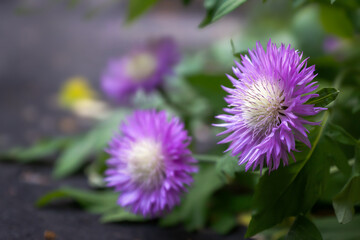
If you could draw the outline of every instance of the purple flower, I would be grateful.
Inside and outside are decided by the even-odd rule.
[[[327,53],[333,53],[341,49],[342,45],[341,39],[337,37],[333,36],[327,36],[324,41],[323,44],[323,48],[326,54]]]
[[[191,140],[184,128],[184,124],[174,117],[169,120],[165,111],[156,112],[155,110],[138,110],[121,125],[121,135],[116,135],[110,142],[107,151],[111,156],[107,163],[109,168],[106,172],[106,176],[105,180],[110,187],[115,187],[115,190],[121,192],[120,196],[118,200],[118,204],[128,209],[134,213],[152,217],[158,216],[169,211],[180,202],[180,196],[182,192],[186,191],[186,185],[190,185],[193,180],[191,173],[196,172],[198,168],[194,165],[196,161],[192,156],[190,150],[187,148]]]
[[[289,153],[295,161],[292,151],[296,151],[295,146],[295,139],[300,141],[311,147],[304,124],[314,125],[319,123],[309,122],[302,117],[314,115],[323,109],[310,104],[304,104],[310,99],[319,95],[310,93],[318,88],[317,82],[312,81],[315,77],[314,66],[307,67],[307,59],[301,61],[302,53],[283,44],[279,48],[269,40],[266,53],[260,43],[256,43],[256,48],[249,51],[249,56],[241,56],[241,63],[235,62],[237,67],[233,67],[233,71],[237,78],[227,75],[234,86],[234,89],[223,87],[229,94],[225,99],[229,107],[223,110],[228,113],[216,117],[226,122],[214,126],[226,127],[226,130],[218,135],[230,133],[221,143],[232,142],[227,150],[231,150],[233,156],[239,155],[239,164],[246,164],[246,172],[251,166],[253,171],[258,165],[261,172],[265,162],[270,172],[278,168],[282,158],[283,166],[288,165]]]
[[[180,56],[177,46],[173,40],[169,38],[164,38],[146,45],[139,46],[123,57],[110,61],[101,78],[101,84],[104,91],[110,98],[120,103],[126,103],[132,95],[136,93],[137,90],[141,89],[148,93],[152,91],[157,87],[162,84],[164,77],[172,73],[174,65],[179,62]]]

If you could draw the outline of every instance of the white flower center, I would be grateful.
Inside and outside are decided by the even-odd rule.
[[[251,84],[252,85],[247,85],[247,89],[245,94],[241,96],[242,103],[241,108],[242,116],[248,127],[252,128],[255,134],[259,133],[268,134],[271,132],[272,128],[278,126],[281,122],[282,116],[285,116],[284,111],[288,107],[283,105],[285,100],[284,93],[283,89],[279,81],[270,81],[266,79],[259,79]]]
[[[151,139],[142,139],[142,140],[135,142],[132,146],[128,156],[127,169],[129,172],[133,181],[139,183],[143,184],[147,188],[152,188],[158,186],[164,176],[164,156],[163,156],[161,144]]]
[[[156,58],[150,53],[140,53],[135,55],[128,61],[128,62],[125,68],[126,74],[127,75],[137,82],[140,82],[144,80],[155,72],[157,65]]]

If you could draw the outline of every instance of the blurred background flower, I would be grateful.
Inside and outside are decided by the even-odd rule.
[[[131,52],[124,56],[110,61],[101,79],[101,84],[104,91],[110,98],[120,103],[124,103],[129,102],[131,97],[133,97],[138,90],[142,90],[146,93],[153,91],[161,86],[166,77],[173,73],[174,65],[180,61],[180,54],[177,46],[173,39],[169,38],[161,38],[163,39],[154,40],[141,46],[134,46]]]

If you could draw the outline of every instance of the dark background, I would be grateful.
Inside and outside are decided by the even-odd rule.
[[[140,42],[153,38],[169,35],[176,39],[183,51],[190,51],[205,47],[223,37],[232,35],[241,25],[238,10],[218,23],[200,31],[196,28],[204,15],[202,1],[197,1],[185,10],[179,1],[163,1],[153,10],[130,27],[123,26],[125,7],[123,1],[82,1],[72,9],[66,1],[52,1],[30,0],[26,1],[2,0],[0,6],[0,150],[5,150],[18,145],[27,146],[42,138],[63,135],[71,135],[86,130],[90,124],[81,121],[68,112],[58,107],[56,101],[56,95],[64,80],[75,75],[82,75],[89,79],[94,87],[98,88],[100,75],[109,58],[123,54],[135,42]],[[49,159],[43,163],[27,165],[11,163],[0,163],[0,239],[43,239],[45,230],[54,232],[58,239],[231,239],[242,239],[245,229],[239,228],[227,236],[220,236],[209,230],[204,230],[198,233],[188,233],[181,227],[165,229],[158,227],[155,222],[136,224],[125,223],[117,224],[99,224],[98,216],[87,214],[69,202],[43,209],[36,209],[33,204],[38,198],[47,192],[63,185],[70,185],[76,187],[87,187],[86,179],[80,174],[61,181],[52,180],[50,173],[53,159]]]
[[[110,58],[124,54],[134,44],[144,42],[150,39],[166,36],[172,36],[178,43],[183,53],[205,48],[215,41],[237,33],[241,22],[238,10],[218,23],[201,30],[197,28],[205,14],[201,1],[196,1],[188,7],[182,6],[181,1],[162,1],[146,15],[130,26],[124,26],[126,6],[123,1],[82,1],[74,7],[69,7],[66,1],[45,1],[41,0],[15,1],[0,1],[0,108],[2,112],[0,128],[0,150],[20,143],[29,144],[40,138],[64,132],[61,128],[63,117],[53,114],[59,111],[56,107],[55,97],[62,84],[67,78],[77,75],[83,76],[91,80],[93,88],[98,88],[100,75]],[[92,17],[88,17],[89,13],[95,13]]]

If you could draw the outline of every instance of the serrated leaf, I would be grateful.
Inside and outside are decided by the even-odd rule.
[[[310,210],[320,196],[325,186],[325,180],[329,173],[329,164],[327,159],[323,155],[324,148],[322,139],[325,127],[328,117],[328,111],[324,115],[322,126],[318,127],[317,131],[312,131],[311,134],[316,136],[315,140],[312,145],[312,149],[308,151],[307,156],[303,159],[297,159],[297,162],[286,167],[277,170],[268,175],[263,175],[256,187],[254,197],[254,205],[255,209],[245,237],[252,236],[260,232],[281,222],[285,218],[291,216],[297,216],[298,214],[305,213]]]
[[[336,35],[340,37],[352,37],[354,34],[354,29],[352,24],[344,9],[340,8],[332,7],[334,6],[321,5],[320,12],[320,19],[324,29],[327,32]]]
[[[157,0],[145,0],[147,1],[139,0],[129,0],[128,10],[127,15],[126,22],[129,23],[133,22],[148,10],[159,1]]]
[[[207,203],[211,195],[224,184],[221,179],[217,177],[215,168],[211,165],[201,165],[200,170],[194,177],[194,182],[188,193],[184,195],[181,205],[172,211],[171,213],[160,220],[160,224],[163,226],[169,226],[183,222],[186,229],[192,231],[190,230],[200,229],[205,226],[208,207]]]
[[[325,134],[335,141],[348,145],[356,145],[357,143],[357,141],[353,136],[340,126],[332,123],[329,123],[329,125]]]
[[[320,232],[319,231],[315,224],[307,218],[303,216],[299,215],[291,227],[288,234],[286,238],[286,240],[321,240],[323,239]]]
[[[65,145],[69,143],[70,139],[66,138],[55,138],[53,139],[40,141],[40,142],[28,148],[15,148],[8,151],[0,154],[0,159],[14,159],[17,161],[26,163],[28,162],[32,162],[38,160],[40,160],[45,157],[55,153],[62,149]]]
[[[325,107],[336,99],[339,93],[339,91],[334,88],[324,88],[315,93],[319,94],[319,96],[315,98],[313,98],[306,102],[305,104],[313,104],[317,107]]]
[[[207,8],[207,12],[206,16],[200,24],[199,27],[202,28],[218,20],[238,7],[245,2],[247,1],[245,0],[216,0],[215,4],[208,9]]]

